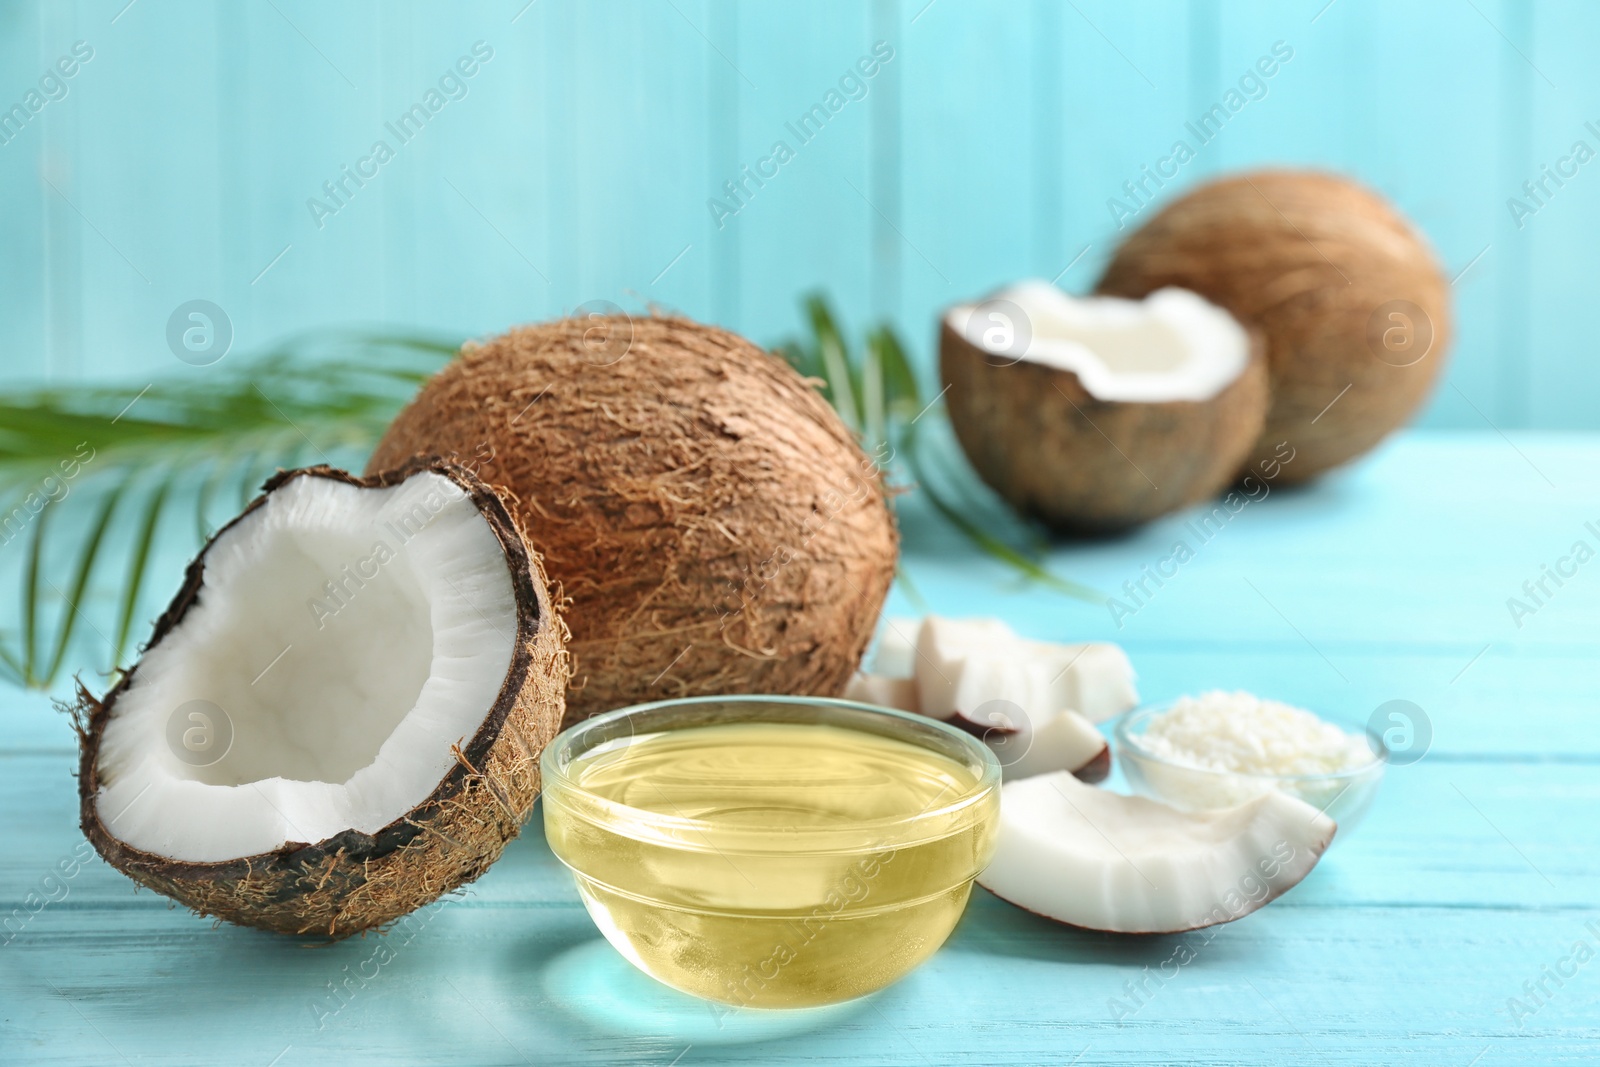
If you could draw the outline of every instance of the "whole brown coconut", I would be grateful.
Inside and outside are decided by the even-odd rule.
[[[1209,183],[1171,203],[1127,239],[1112,258],[1097,289],[1104,294],[1137,297],[1169,285],[1193,290],[1264,332],[1271,372],[1272,406],[1251,461],[1268,461],[1281,441],[1294,448],[1294,462],[1282,465],[1282,480],[1298,483],[1365,453],[1416,411],[1444,365],[1451,333],[1448,284],[1425,241],[1385,199],[1345,178],[1317,173],[1267,169]]]
[[[79,779],[81,828],[103,859],[136,881],[211,917],[278,932],[342,937],[393,921],[482,875],[519,831],[540,791],[538,755],[560,726],[567,675],[563,626],[547,595],[545,578],[516,518],[495,491],[458,465],[434,462],[362,480],[325,466],[278,473],[241,515],[219,531],[188,569],[183,587],[160,619],[138,663],[99,701],[81,690],[75,718],[81,741]],[[364,831],[348,828],[308,842],[276,835],[264,850],[210,861],[184,857],[198,837],[236,834],[230,802],[253,794],[298,830],[317,814],[303,805],[285,815],[284,789],[302,797],[339,783],[311,758],[348,724],[364,760],[376,752],[396,708],[351,695],[376,688],[374,676],[401,676],[419,669],[399,643],[364,636],[377,616],[419,612],[418,633],[430,633],[430,605],[425,600],[376,605],[380,581],[395,583],[393,562],[383,574],[347,567],[337,578],[346,596],[333,625],[318,627],[305,611],[306,570],[297,571],[282,549],[301,553],[340,521],[337,507],[310,523],[302,518],[309,494],[340,494],[353,486],[369,499],[428,475],[449,495],[468,501],[489,531],[474,543],[486,570],[508,584],[501,634],[509,661],[497,660],[504,673],[483,676],[485,704],[460,703],[476,728],[455,745],[437,741],[430,753],[443,778],[422,774],[421,802],[382,816],[387,824]],[[186,758],[192,728],[179,745],[163,725],[202,722],[208,743],[217,724],[182,712],[201,704],[230,724],[221,757],[209,763]],[[365,529],[357,536],[364,548],[380,537],[404,554],[434,516],[412,511],[388,515],[394,525]],[[162,700],[232,691],[232,715],[203,699],[180,704],[169,720]],[[379,789],[393,789],[399,773],[381,758],[360,773],[379,775]],[[263,575],[255,595],[239,598],[228,582],[252,571]],[[277,759],[301,763],[260,774],[262,751],[278,747]],[[294,640],[267,669],[256,672],[287,635]],[[137,778],[151,764],[165,769],[140,788]],[[349,827],[342,812],[327,812],[324,825]],[[296,500],[271,515],[271,504],[281,493]],[[257,648],[241,647],[240,634],[258,637]],[[251,714],[266,729],[250,731],[245,701]],[[129,834],[129,822],[144,823],[144,835]],[[141,718],[155,699],[161,715]],[[129,744],[148,739],[129,760]],[[163,784],[179,789],[163,799]]]
[[[864,454],[832,408],[789,365],[730,332],[681,318],[620,316],[559,319],[468,346],[401,413],[375,450],[368,469],[383,469],[416,454],[457,455],[518,497],[550,575],[563,589],[575,663],[566,721],[650,699],[729,693],[839,694],[868,644],[893,576],[899,544],[878,466]]]
[[[1000,358],[974,344],[946,315],[941,324],[941,370],[952,429],[980,477],[1016,508],[1065,534],[1114,534],[1214,495],[1233,479],[1260,432],[1267,406],[1267,371],[1258,338],[1240,339],[1251,350],[1241,372],[1215,395],[1204,400],[1126,401],[1097,398],[1074,371],[1026,359]]]

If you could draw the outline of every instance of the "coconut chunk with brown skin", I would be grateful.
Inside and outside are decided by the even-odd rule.
[[[1260,432],[1268,407],[1267,369],[1259,342],[1225,311],[1185,289],[1165,288],[1137,301],[1105,297],[1075,298],[1044,282],[1030,280],[1002,291],[988,301],[956,306],[944,315],[941,336],[941,367],[952,428],[981,477],[1018,510],[1066,533],[1117,532],[1214,495],[1235,477]]]
[[[1089,720],[1068,708],[1045,718],[1037,729],[1022,715],[1001,702],[990,701],[970,716],[959,712],[940,720],[956,726],[985,742],[998,757],[1005,780],[1057,770],[1067,770],[1085,782],[1096,783],[1108,778],[1111,768],[1110,744]],[[845,689],[843,699],[920,714],[915,680],[857,672]]]
[[[1068,771],[1081,781],[1091,784],[1099,783],[1109,776],[1112,764],[1109,742],[1088,719],[1067,708],[1046,719],[1034,728],[1013,759],[1002,758],[1003,780],[1008,781],[1061,770]]]
[[[1107,644],[1065,645],[1021,639],[1000,619],[948,619],[931,615],[914,627],[906,624],[890,627],[901,647],[891,647],[897,659],[910,662],[912,680],[859,672],[846,689],[846,698],[928,715],[964,729],[985,742],[996,753],[1006,779],[1065,769],[1092,783],[1103,780],[1110,772],[1110,746],[1092,723],[1132,707],[1137,701],[1130,664],[1121,649]],[[915,632],[915,645],[907,644],[906,635]],[[1078,713],[1077,708],[1089,708],[1093,717]]]
[[[1004,701],[990,701],[974,713],[957,713],[945,721],[979,738],[996,754],[1005,781],[1056,771],[1066,771],[1081,781],[1094,785],[1109,776],[1111,765],[1109,742],[1087,719],[1071,710],[1064,710],[1034,720],[1021,709]]]
[[[1121,795],[1083,784],[1069,774],[1056,772],[1004,784],[996,856],[977,881],[997,896],[1038,915],[1072,926],[1117,933],[1177,933],[1236,920],[1262,907],[1298,884],[1318,862],[1337,830],[1334,820],[1302,801],[1274,790],[1236,808],[1198,813],[1185,812],[1147,798]]]
[[[363,480],[326,467],[282,473],[202,550],[139,661],[100,701],[83,696],[80,786],[82,828],[104,859],[136,880],[207,915],[276,931],[342,936],[391,921],[480,876],[517,832],[539,791],[538,754],[560,727],[567,674],[563,625],[552,609],[538,558],[498,494],[460,466],[436,462]]]

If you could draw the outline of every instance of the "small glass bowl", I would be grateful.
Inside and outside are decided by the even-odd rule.
[[[973,881],[992,857],[998,828],[1000,768],[990,749],[968,734],[924,717],[839,700],[774,696],[727,696],[666,701],[622,709],[586,720],[554,738],[541,757],[545,830],[554,854],[573,871],[582,900],[599,929],[618,951],[647,974],[683,992],[741,1007],[805,1007],[853,999],[892,984],[930,956],[946,939],[964,910]],[[641,755],[639,778],[629,778],[628,747],[673,731],[753,722],[839,728],[922,749],[930,766],[950,776],[946,789],[916,811],[892,787],[898,745],[862,740],[880,760],[881,779],[795,777],[800,792],[772,802],[761,783],[781,777],[787,761],[760,763],[761,770],[736,788],[750,790],[750,808],[731,802],[724,819],[689,817],[656,784],[680,790],[695,780],[692,748],[666,763]],[[636,807],[589,789],[579,780],[599,759],[641,797]],[[849,805],[827,800],[855,789],[877,811],[858,819]],[[743,817],[747,809],[760,813],[756,825]],[[784,735],[803,744],[804,731]]]
[[[1361,733],[1375,750],[1372,762],[1348,771],[1326,774],[1284,775],[1258,775],[1204,769],[1171,761],[1145,747],[1140,739],[1153,717],[1170,709],[1170,703],[1132,710],[1117,720],[1113,731],[1120,763],[1132,791],[1186,810],[1201,811],[1236,806],[1275,789],[1302,800],[1333,818],[1339,826],[1334,841],[1344,842],[1372,804],[1384,776],[1388,754],[1369,732],[1332,719],[1327,720],[1350,733]]]

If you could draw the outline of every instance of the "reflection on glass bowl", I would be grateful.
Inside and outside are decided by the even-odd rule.
[[[1180,763],[1155,753],[1141,741],[1152,720],[1171,706],[1166,704],[1132,710],[1116,722],[1114,733],[1119,762],[1133,791],[1192,812],[1237,806],[1275,789],[1302,800],[1333,818],[1338,825],[1335,843],[1345,841],[1373,803],[1385,772],[1388,756],[1382,742],[1364,729],[1333,719],[1327,720],[1351,733],[1364,734],[1374,754],[1371,762],[1347,771],[1334,773],[1266,775],[1229,772]]]

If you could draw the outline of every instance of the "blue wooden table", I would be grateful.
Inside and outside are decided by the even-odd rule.
[[[40,696],[0,695],[0,917],[14,915],[0,945],[0,1063],[87,1064],[531,1063],[1196,1064],[1314,1063],[1469,1065],[1600,1062],[1600,938],[1599,561],[1560,563],[1580,540],[1600,548],[1600,436],[1407,434],[1361,465],[1304,490],[1273,490],[1200,546],[1179,515],[1124,540],[1060,548],[1054,567],[1110,593],[1188,537],[1196,557],[1118,628],[1107,611],[1020,585],[911,508],[905,566],[933,611],[1000,614],[1025,634],[1052,639],[1115,638],[1131,652],[1147,700],[1218,686],[1242,687],[1360,721],[1387,699],[1413,700],[1431,721],[1432,747],[1418,763],[1393,767],[1369,819],[1282,901],[1215,934],[1184,967],[1170,966],[1177,938],[1120,939],[1058,928],[979,892],[950,943],[907,981],[863,1001],[815,1012],[719,1015],[636,974],[597,934],[535,824],[483,880],[386,935],[319,946],[204,921],[135,886],[87,852],[77,831],[71,731]],[[1523,588],[1548,566],[1576,572],[1533,602]]]

